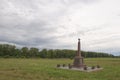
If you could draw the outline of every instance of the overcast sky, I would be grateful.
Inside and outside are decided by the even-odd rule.
[[[43,48],[48,48],[57,49],[55,48],[64,49],[77,49],[77,44],[78,38],[81,38],[81,42],[82,50],[89,51],[108,52],[116,55],[120,55],[120,0],[0,0],[0,43],[5,43],[14,44],[18,46],[36,47],[40,49]]]

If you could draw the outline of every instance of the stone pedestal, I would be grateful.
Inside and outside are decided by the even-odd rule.
[[[76,56],[74,59],[73,66],[74,67],[79,68],[84,67],[83,61],[83,57]]]

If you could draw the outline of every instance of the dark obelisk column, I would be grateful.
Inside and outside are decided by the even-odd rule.
[[[77,56],[80,56],[81,57],[80,45],[80,39],[78,39],[78,49]]]
[[[78,39],[78,49],[76,55],[74,59],[73,66],[74,67],[80,68],[84,66],[83,61],[83,57],[81,55],[81,50],[80,39]]]

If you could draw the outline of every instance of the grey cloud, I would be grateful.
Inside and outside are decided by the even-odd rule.
[[[119,48],[106,48],[108,49],[103,49],[100,51],[98,52],[105,52],[110,54],[114,54],[116,56],[120,56],[120,52]]]
[[[17,40],[12,38],[11,40],[11,37],[0,36],[0,42],[6,42],[15,44],[23,46],[39,46],[43,45],[41,46],[48,45],[52,45],[54,42],[54,44],[57,43],[54,37],[42,38],[40,37],[43,35],[39,36],[35,38],[30,38],[22,40]],[[28,36],[24,36],[23,38],[27,37]],[[15,38],[17,38],[16,36]]]
[[[79,28],[77,32],[74,32],[70,31],[73,32],[67,35],[59,36],[60,37],[68,37],[66,36],[71,37],[78,35],[81,36],[91,35],[89,34],[94,34],[95,31],[98,31],[109,27],[105,26],[105,24],[102,24],[104,25],[93,27],[94,26],[89,26],[90,28],[81,29],[83,28],[80,29]],[[62,28],[67,29],[65,27],[61,25]],[[75,25],[78,26],[80,25]],[[92,27],[94,28],[91,28]]]
[[[63,20],[63,17],[67,17],[68,15],[69,23],[73,22],[72,21],[72,17],[73,17],[70,12],[74,12],[74,9],[77,8],[81,8],[81,4],[87,5],[96,2],[100,1],[98,0],[0,0],[0,42],[6,42],[11,43],[22,46],[35,46],[40,47],[59,48],[71,48],[72,46],[65,44],[60,43],[60,40],[57,40],[60,38],[73,37],[76,35],[84,36],[92,34],[92,32],[99,30],[104,28],[105,27],[100,27],[101,25],[97,27],[91,28],[92,27],[91,25],[89,29],[88,27],[84,29],[80,28],[75,32],[72,32],[72,31],[68,34],[58,35],[62,33],[59,33],[59,28],[63,27],[62,28],[66,31],[67,31],[66,25],[63,24],[59,22],[59,20]],[[100,44],[108,41],[104,40],[101,40],[103,41],[97,41],[93,44]],[[74,26],[78,26],[79,28],[79,24]],[[71,18],[69,18],[69,14],[71,17]],[[67,27],[69,27],[68,25]]]

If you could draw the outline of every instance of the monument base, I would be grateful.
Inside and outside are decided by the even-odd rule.
[[[73,67],[71,69],[67,66],[63,67],[61,66],[58,68],[63,69],[74,70],[79,71],[88,72],[99,71],[103,69],[104,68],[99,68],[95,67],[93,70],[92,67],[87,67],[86,71],[83,67],[79,68]]]
[[[72,67],[79,68],[81,68],[85,66],[83,62],[83,57],[77,56],[75,56],[74,61]]]

